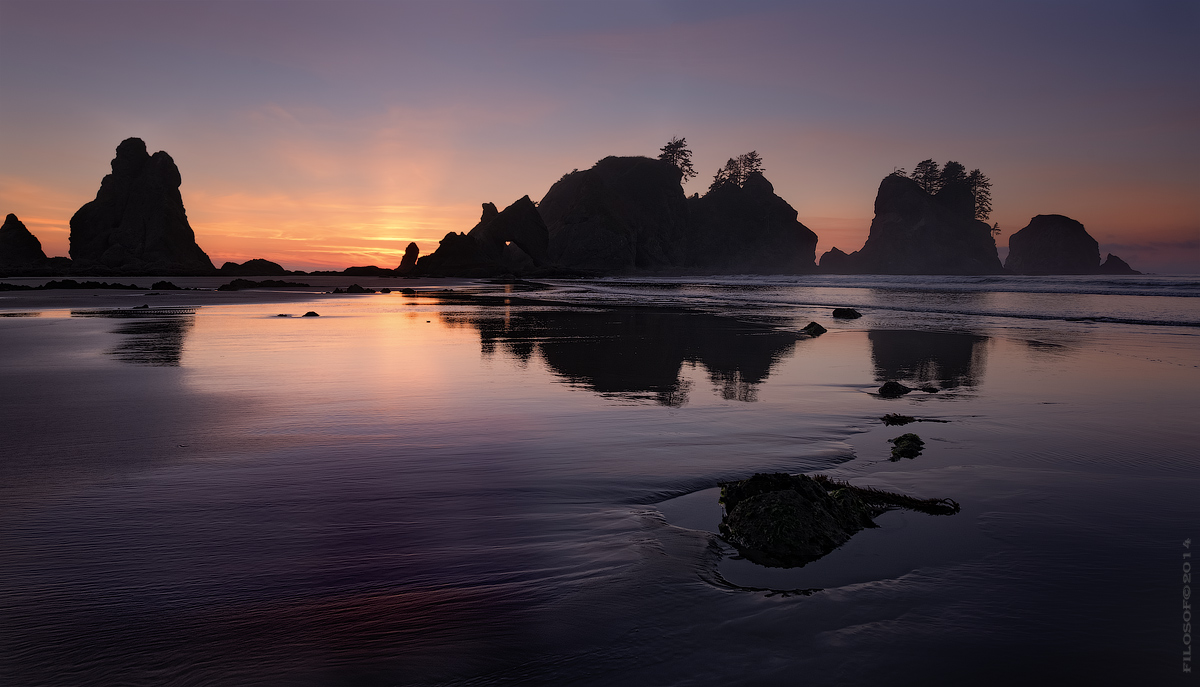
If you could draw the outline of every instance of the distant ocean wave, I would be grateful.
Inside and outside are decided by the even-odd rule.
[[[630,305],[698,308],[736,315],[740,311],[748,315],[806,309],[844,306],[917,315],[944,315],[1162,327],[1200,328],[1200,278],[1193,276],[1161,276],[1147,275],[1128,277],[1066,276],[1042,277],[986,276],[807,275],[803,276],[756,276],[609,278],[550,282],[558,288],[546,296],[578,305]]]

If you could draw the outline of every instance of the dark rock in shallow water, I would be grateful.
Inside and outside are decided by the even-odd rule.
[[[886,426],[901,426],[918,421],[913,417],[895,413],[890,413],[880,417]]]
[[[800,331],[814,337],[819,336],[827,332],[827,329],[818,323],[814,322],[811,322]]]
[[[40,242],[15,215],[10,213],[6,217],[4,222],[0,229],[0,267],[7,268],[31,268],[40,266],[47,259],[43,251]]]
[[[152,290],[162,290],[166,291],[177,290],[182,290],[180,287],[169,281],[156,281],[151,287]]]
[[[879,388],[878,392],[881,397],[888,398],[895,398],[911,392],[913,389],[894,381],[889,381]]]
[[[171,157],[162,150],[150,156],[142,139],[130,138],[120,144],[111,163],[112,173],[104,177],[95,199],[81,207],[70,220],[70,254],[76,266],[84,268],[95,266],[126,272],[165,274],[210,274],[215,271],[210,259],[196,243],[194,233],[188,222],[179,190],[181,179],[179,171]]]
[[[1038,215],[1031,219],[1030,223],[1009,238],[1009,254],[1005,262],[1005,268],[1016,274],[1031,275],[1075,274],[1091,274],[1097,271],[1100,263],[1098,243],[1078,221],[1061,215]]]
[[[964,183],[949,184],[935,195],[928,194],[914,179],[890,174],[880,184],[875,203],[875,213],[868,238],[862,249],[849,255],[832,251],[822,256],[822,271],[837,273],[911,274],[1000,274],[1002,270],[990,225],[974,218],[974,198]]]
[[[374,289],[367,289],[357,284],[353,284],[345,289],[345,293],[350,294],[356,294],[375,293]]]
[[[721,484],[721,498],[726,514],[720,526],[721,535],[746,558],[758,564],[773,567],[798,567],[822,557],[848,541],[858,531],[876,526],[872,518],[892,508],[907,508],[931,514],[953,514],[959,511],[958,504],[948,499],[918,499],[899,494],[857,487],[821,476],[759,473],[746,480]]]
[[[319,317],[319,314],[314,311],[308,311],[301,317]]]
[[[832,313],[833,318],[850,319],[856,319],[862,317],[861,313],[852,308],[835,308]]]
[[[223,264],[219,271],[222,275],[243,276],[280,276],[288,274],[287,270],[277,263],[259,258],[255,258],[240,264],[232,262],[227,262]]]
[[[1119,257],[1109,253],[1104,261],[1097,270],[1097,274],[1114,275],[1140,275],[1142,272],[1135,270]]]
[[[891,460],[895,461],[904,458],[915,458],[922,452],[924,443],[919,436],[913,433],[907,433],[888,441],[894,445],[891,451]]]

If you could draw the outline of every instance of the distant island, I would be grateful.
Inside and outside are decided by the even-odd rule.
[[[848,254],[835,247],[815,261],[816,234],[798,220],[798,212],[778,195],[764,174],[762,157],[754,150],[730,159],[715,175],[705,195],[686,196],[682,183],[696,175],[685,138],[672,138],[656,157],[605,157],[589,169],[568,172],[536,203],[526,195],[500,210],[491,202],[483,203],[480,221],[468,231],[447,233],[433,253],[423,256],[412,242],[397,267],[357,266],[338,271],[299,273],[262,258],[215,267],[196,241],[180,194],[181,175],[171,156],[162,151],[150,155],[142,138],[122,140],[95,199],[82,206],[70,220],[70,258],[46,257],[38,240],[14,214],[8,214],[0,231],[0,272],[6,276],[137,276],[278,276],[292,274],[343,274],[355,276],[556,277],[622,275],[775,274],[1140,274],[1111,253],[1101,265],[1097,243],[1077,221],[1060,215],[1039,215],[1011,237],[1009,258],[1002,266],[995,242],[996,226],[985,223],[991,211],[990,182],[978,169],[969,172],[958,162],[921,161],[910,176],[900,169],[882,179],[868,238],[863,248]]]

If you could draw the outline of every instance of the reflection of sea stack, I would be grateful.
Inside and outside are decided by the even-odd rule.
[[[37,266],[46,260],[40,242],[14,214],[8,214],[3,224],[0,228],[0,267],[17,268],[27,268]]]
[[[70,254],[78,267],[104,267],[115,271],[163,274],[208,274],[215,271],[211,261],[196,243],[194,233],[188,222],[179,190],[181,179],[179,171],[171,157],[163,150],[149,156],[144,141],[130,137],[120,144],[111,163],[112,173],[105,176],[95,199],[81,207],[71,219]]]
[[[1015,274],[1034,275],[1077,274],[1140,274],[1119,258],[1110,254],[1101,267],[1098,242],[1088,233],[1080,222],[1062,215],[1036,215],[1027,226],[1012,235],[1009,240],[1009,254],[1004,267]]]
[[[537,352],[553,372],[573,384],[601,393],[640,398],[652,398],[661,405],[680,406],[687,402],[690,381],[680,376],[685,361],[703,366],[716,393],[724,399],[751,402],[756,400],[758,386],[768,378],[775,363],[795,350],[797,335],[707,314],[685,314],[633,308],[615,308],[610,311],[588,310],[550,310],[472,317],[465,320],[479,331],[484,355],[501,350],[521,360],[528,360]]]
[[[868,333],[876,376],[880,381],[902,379],[917,387],[936,384],[943,388],[976,385],[984,372],[987,336],[944,332],[890,330],[873,330]]]
[[[821,257],[822,271],[840,273],[911,274],[999,274],[1002,270],[990,225],[975,218],[975,200],[969,188],[963,183],[948,184],[935,194],[928,193],[913,179],[894,174],[884,178],[879,187],[875,203],[875,214],[867,241],[862,249],[848,255],[835,248]]]

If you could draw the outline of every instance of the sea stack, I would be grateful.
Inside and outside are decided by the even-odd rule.
[[[462,276],[473,277],[526,274],[547,265],[549,240],[547,229],[534,203],[528,196],[524,196],[500,212],[493,203],[484,203],[480,221],[467,233],[449,233],[440,241],[437,251],[416,260],[413,274],[421,276]],[[411,255],[416,258],[415,244]]]
[[[163,274],[213,274],[215,270],[209,257],[196,243],[194,233],[188,222],[180,193],[181,175],[170,155],[162,151],[149,155],[145,144],[140,138],[128,138],[120,144],[111,163],[112,173],[105,176],[95,199],[81,207],[70,220],[70,254],[76,266],[86,269],[102,269],[120,273]]]
[[[30,268],[39,266],[47,259],[43,251],[40,242],[15,215],[10,213],[6,217],[4,222],[0,229],[0,267],[9,268]]]
[[[1098,242],[1088,233],[1082,223],[1062,215],[1052,214],[1034,216],[1027,226],[1012,235],[1009,240],[1009,254],[1005,264],[1006,269],[1016,274],[1029,275],[1078,275],[1085,274],[1130,275],[1141,274],[1118,257],[1110,253],[1101,265]]]
[[[1100,261],[1098,242],[1090,236],[1080,222],[1062,215],[1052,214],[1034,216],[1027,226],[1012,235],[1009,240],[1009,253],[1004,267],[1015,274],[1032,275],[1073,274],[1089,274],[1097,272]]]
[[[406,275],[412,272],[416,265],[420,251],[418,245],[414,242],[410,242],[406,248],[401,262],[395,270],[397,274]]]
[[[990,225],[975,218],[975,201],[970,189],[963,183],[948,184],[935,194],[930,194],[913,179],[893,173],[881,181],[875,202],[875,214],[866,243],[862,249],[848,255],[835,248],[821,257],[822,271],[841,273],[970,275],[1003,273]]]

